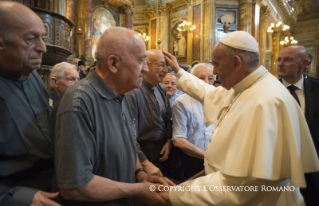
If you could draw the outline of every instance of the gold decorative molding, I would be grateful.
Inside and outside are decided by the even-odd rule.
[[[123,7],[127,5],[132,6],[132,2],[129,0],[101,0],[105,3],[104,4],[106,8],[108,6],[108,2],[109,3],[116,6],[121,7]]]
[[[147,10],[145,13],[149,18],[153,18],[157,16],[167,16],[169,13],[171,9],[171,6],[168,4],[166,3],[162,5],[156,5],[149,8]]]
[[[285,0],[277,0],[277,2],[281,10],[282,11],[289,22],[288,24],[292,24],[294,25],[297,21],[297,17],[296,12],[290,12],[289,14],[289,11],[287,7],[285,5]]]
[[[165,3],[164,5],[161,5],[160,9],[162,17],[163,16],[167,16],[169,13],[171,9],[171,6],[169,4]]]

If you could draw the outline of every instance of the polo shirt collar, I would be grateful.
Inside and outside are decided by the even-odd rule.
[[[108,99],[114,99],[119,97],[111,90],[111,89],[103,80],[95,71],[95,69],[92,69],[87,76],[88,80],[96,91],[98,92],[101,97]]]

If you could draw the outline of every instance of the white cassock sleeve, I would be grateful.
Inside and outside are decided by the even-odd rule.
[[[213,205],[224,206],[245,205],[248,203],[254,203],[251,205],[257,205],[263,197],[265,191],[261,191],[264,187],[264,190],[268,186],[278,186],[281,182],[286,183],[282,180],[271,181],[269,180],[259,179],[251,177],[236,177],[225,175],[219,171],[202,177],[180,184],[181,188],[184,188],[184,191],[179,191],[178,189],[169,191],[169,196],[171,203],[175,206],[179,205],[182,206],[202,206]],[[193,188],[193,191],[186,191],[186,186],[190,186],[187,188]],[[232,188],[227,189],[227,186],[232,186]],[[195,191],[196,186],[197,190]]]

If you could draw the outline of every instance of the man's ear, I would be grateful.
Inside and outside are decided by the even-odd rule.
[[[237,73],[239,71],[243,63],[241,58],[239,57],[241,56],[235,55],[234,55],[233,59],[234,57],[234,69]]]
[[[54,88],[57,88],[58,86],[58,79],[55,77],[51,77],[50,80]]]
[[[112,73],[117,73],[118,69],[118,64],[120,59],[119,56],[115,55],[110,55],[107,60],[107,61],[109,68]]]

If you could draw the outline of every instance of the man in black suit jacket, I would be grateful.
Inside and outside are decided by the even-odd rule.
[[[290,46],[283,49],[279,54],[277,61],[277,75],[282,78],[279,80],[288,88],[299,104],[305,115],[306,120],[313,139],[314,145],[318,155],[319,151],[319,80],[311,77],[304,78],[303,73],[307,70],[310,65],[310,61],[308,53],[304,47],[300,46]],[[319,172],[306,174],[305,175],[307,185],[307,189],[301,189],[301,192],[303,195],[307,206],[315,206],[319,205]],[[295,85],[295,89],[291,89],[291,85]]]

